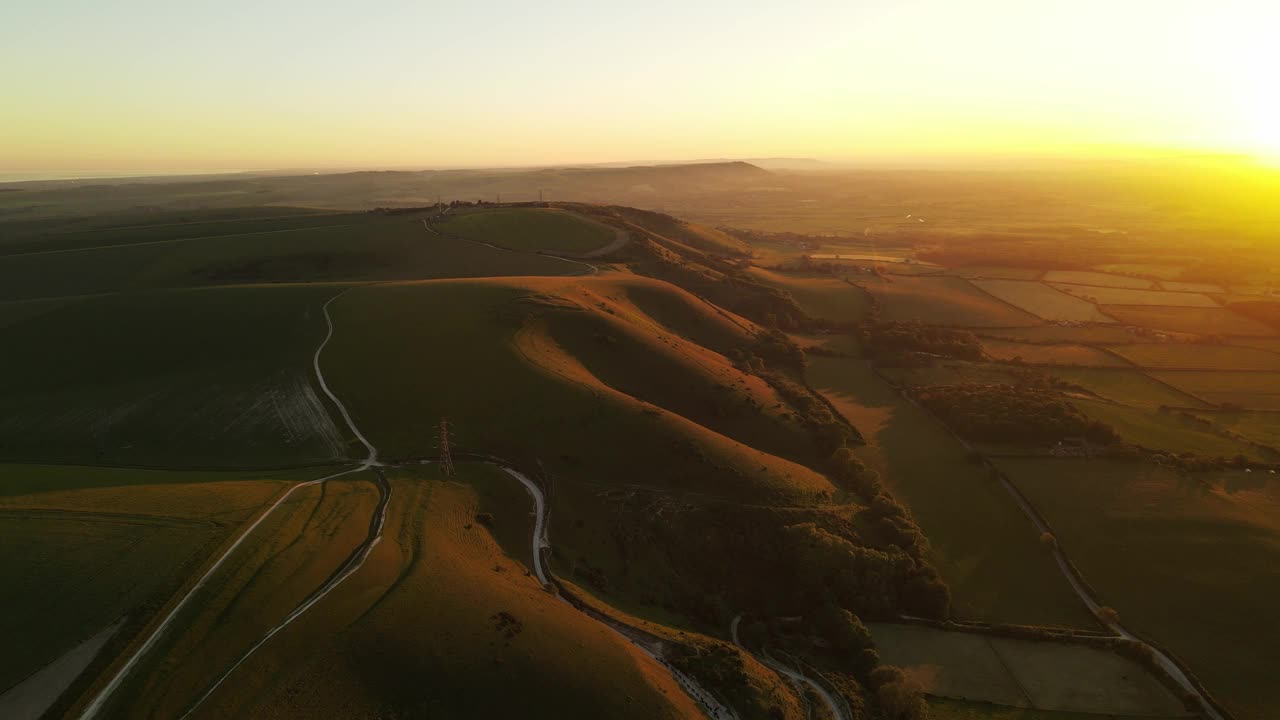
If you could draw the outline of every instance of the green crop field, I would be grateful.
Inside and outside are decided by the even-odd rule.
[[[1280,485],[1273,476],[1239,473],[1190,478],[1147,464],[1070,460],[1002,460],[998,462],[1054,529],[1064,549],[1100,596],[1100,601],[1117,609],[1125,626],[1160,643],[1186,661],[1203,683],[1240,720],[1262,720],[1280,715],[1280,688],[1274,681],[1272,650],[1280,641],[1280,624],[1273,622],[1275,597],[1280,597],[1280,523]]]
[[[1138,289],[1151,289],[1155,284],[1152,280],[1096,272],[1053,270],[1044,274],[1042,278],[1045,282],[1075,284],[1093,286]]]
[[[1115,715],[1136,715],[1172,717],[1184,714],[1180,701],[1150,672],[1132,660],[1105,649],[1065,642],[1033,641],[891,623],[868,623],[883,660],[924,679],[927,691],[934,696],[1044,710]]]
[[[1280,354],[1258,349],[1219,345],[1197,344],[1135,344],[1110,347],[1111,351],[1126,358],[1135,365],[1148,368],[1214,370],[1280,371]]]
[[[0,592],[5,612],[0,617],[0,626],[8,651],[0,655],[0,693],[118,619],[126,618],[126,626],[103,654],[99,666],[121,647],[235,529],[272,499],[294,477],[314,477],[315,469],[265,476],[261,474],[155,471],[64,466],[0,465],[0,573],[6,580]]]
[[[1276,334],[1274,330],[1256,321],[1222,307],[1204,307],[1104,306],[1102,310],[1122,323],[1159,330],[1205,335],[1256,336],[1270,337]]]
[[[990,340],[982,342],[983,351],[990,357],[1001,360],[1012,360],[1017,359],[1030,364],[1065,366],[1100,367],[1128,367],[1129,363],[1113,354],[1097,348],[1087,346],[1070,344],[1037,344]]]
[[[788,292],[805,313],[817,319],[845,323],[860,322],[865,316],[871,304],[866,290],[852,285],[842,279],[824,275],[805,275],[772,271],[761,268],[750,268],[750,275],[760,281]]]
[[[986,292],[1037,317],[1048,320],[1103,323],[1113,322],[1111,318],[1102,313],[1091,303],[1062,292],[1038,281],[1006,280],[975,280],[974,285]]]
[[[1152,377],[1211,404],[1233,404],[1246,409],[1267,410],[1280,410],[1280,373],[1254,372],[1170,371],[1149,371]]]
[[[312,378],[311,357],[326,332],[321,306],[341,289],[322,285],[212,288],[87,298],[68,303],[0,329],[6,352],[0,355],[0,456],[12,459],[187,466],[235,467],[325,462],[346,454],[346,435],[335,426]]]
[[[886,321],[906,321],[917,320],[926,324],[962,327],[1009,327],[1035,325],[1040,323],[1036,317],[990,296],[962,278],[946,276],[938,277],[918,277],[896,276],[891,278],[859,279],[858,284],[868,290],[879,301],[879,319]]]
[[[442,232],[473,240],[487,242],[516,250],[562,252],[584,254],[602,248],[615,240],[618,231],[607,225],[564,210],[543,208],[501,209],[465,211],[448,217],[438,225]]]
[[[1190,452],[1200,456],[1232,458],[1241,455],[1255,460],[1271,462],[1280,459],[1276,454],[1264,451],[1232,437],[1221,434],[1191,419],[1172,413],[1153,412],[1149,409],[1135,408],[1094,400],[1074,399],[1073,403],[1088,416],[1112,426],[1123,440],[1154,450],[1182,453]]]
[[[1000,622],[1094,627],[1091,619],[1038,541],[1038,534],[1005,491],[978,466],[967,461],[965,449],[935,420],[899,396],[859,360],[828,357],[811,357],[808,377],[865,436],[869,446],[859,451],[861,458],[881,473],[890,489],[908,508],[932,543],[935,563],[950,587],[956,616]]]
[[[1156,408],[1162,405],[1173,407],[1208,407],[1202,401],[1136,370],[1092,368],[1056,368],[1051,372],[1054,376],[1113,402],[1137,407]]]

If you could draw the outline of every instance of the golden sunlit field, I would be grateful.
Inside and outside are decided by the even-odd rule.
[[[1280,250],[1266,243],[1267,211],[1209,191],[1209,174],[1251,196],[1271,182],[1225,162],[1167,166],[1200,196],[1130,168],[962,171],[768,169],[744,161],[646,167],[240,178],[217,184],[127,183],[78,205],[73,187],[37,186],[0,199],[0,333],[7,390],[0,399],[0,528],[13,589],[1,594],[17,652],[0,661],[0,715],[27,718],[234,718],[587,717],[888,720],[1268,719],[1278,707],[1266,652],[1275,506],[1268,496],[1280,464]]]

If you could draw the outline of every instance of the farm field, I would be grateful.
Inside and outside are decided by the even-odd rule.
[[[1127,359],[1135,365],[1146,368],[1217,370],[1280,371],[1280,354],[1264,350],[1231,346],[1202,344],[1161,343],[1157,344],[1138,344],[1115,346],[1108,348],[1113,352]]]
[[[1179,700],[1160,681],[1139,664],[1105,649],[1058,641],[1033,641],[891,623],[868,623],[868,627],[885,662],[928,679],[928,691],[932,696],[1051,711],[1135,716],[1176,717],[1186,714]]]
[[[1152,377],[1213,405],[1233,404],[1245,409],[1266,410],[1280,410],[1280,373],[1254,372],[1170,371],[1149,371]]]
[[[965,448],[931,417],[899,396],[859,360],[833,357],[811,357],[808,378],[864,435],[869,445],[856,453],[881,474],[890,490],[908,507],[932,544],[935,563],[950,587],[956,617],[1020,624],[1043,624],[1093,628],[1093,622],[1039,543],[1037,533],[1013,501],[980,467],[967,462]]]
[[[205,561],[218,546],[295,479],[314,477],[315,469],[268,474],[159,471],[66,466],[0,465],[0,571],[6,579],[0,594],[6,612],[0,616],[0,628],[9,651],[0,655],[0,695],[83,641],[123,618],[124,626],[93,665],[100,668]]]
[[[1074,285],[1062,283],[1047,283],[1050,287],[1100,305],[1183,307],[1215,308],[1220,307],[1213,299],[1203,294],[1131,289],[1119,287],[1103,287]]]
[[[823,275],[806,276],[794,273],[785,273],[758,268],[750,268],[749,274],[760,281],[788,292],[805,313],[817,319],[843,323],[852,323],[861,321],[869,310],[870,301],[866,290],[853,286],[841,279]]]
[[[1045,273],[1041,279],[1049,283],[1061,283],[1118,288],[1143,289],[1151,289],[1155,285],[1154,281],[1138,278],[1104,273],[1085,271],[1052,270]]]
[[[1101,307],[1103,311],[1122,323],[1159,330],[1205,335],[1272,337],[1277,332],[1263,324],[1222,307],[1173,307],[1108,305]]]
[[[1195,411],[1196,415],[1212,422],[1217,426],[1239,435],[1250,441],[1270,447],[1280,451],[1280,412],[1245,412],[1211,411]]]
[[[1097,269],[1106,272],[1157,278],[1161,280],[1175,280],[1183,275],[1185,268],[1180,265],[1175,265],[1152,263],[1111,263],[1097,266]]]
[[[1280,704],[1280,689],[1275,685],[1271,652],[1280,634],[1271,601],[1280,591],[1280,575],[1266,569],[1280,567],[1280,486],[1273,477],[1236,472],[1195,480],[1151,465],[1077,460],[999,460],[999,464],[1048,521],[1063,546],[1105,604],[1116,608],[1125,627],[1158,642],[1183,659],[1216,697],[1240,720],[1262,720],[1276,716]]]
[[[972,265],[949,268],[950,273],[969,279],[991,279],[1038,280],[1043,273],[1040,269],[989,265],[985,266]]]
[[[1204,402],[1148,375],[1138,370],[1089,368],[1056,368],[1051,372],[1054,376],[1108,400],[1125,405],[1154,409],[1160,406],[1201,408],[1207,406]]]
[[[1111,318],[1099,311],[1094,304],[1059,291],[1041,282],[1016,280],[974,280],[974,285],[986,292],[1037,317],[1047,320],[1060,321],[1103,323],[1114,322]]]
[[[1040,323],[1035,316],[991,297],[962,278],[945,276],[935,277],[917,277],[900,276],[892,278],[857,280],[858,284],[877,298],[880,310],[879,316],[882,321],[906,321],[917,320],[925,324],[961,327],[1005,327],[1035,325]]]
[[[323,463],[345,454],[347,438],[334,424],[312,380],[311,357],[327,332],[320,306],[342,289],[322,284],[198,289],[80,299],[1,328],[0,339],[7,351],[0,356],[0,457],[22,460],[221,467]]]
[[[1227,290],[1218,285],[1207,283],[1179,282],[1167,280],[1159,283],[1162,289],[1169,291],[1214,294],[1226,294]]]
[[[1002,328],[984,329],[979,332],[982,337],[1037,344],[1063,344],[1106,345],[1130,343],[1138,341],[1139,337],[1128,328],[1110,324],[1096,324],[1074,325],[1049,324],[1034,327],[1018,328]]]
[[[619,231],[604,224],[568,211],[551,208],[514,208],[464,211],[448,216],[438,227],[446,233],[468,239],[491,243],[514,250],[562,252],[584,254],[600,249],[614,241]]]
[[[1094,347],[1069,344],[1041,344],[1021,343],[993,340],[987,340],[982,343],[983,350],[989,357],[999,360],[1012,360],[1019,358],[1025,363],[1043,365],[1095,367],[1130,367],[1129,363],[1113,354]]]
[[[1173,452],[1190,452],[1200,456],[1212,458],[1217,457],[1232,458],[1239,454],[1258,461],[1273,462],[1280,458],[1277,454],[1263,451],[1237,439],[1216,433],[1211,427],[1206,427],[1194,420],[1177,414],[1156,412],[1098,401],[1076,398],[1072,402],[1090,418],[1109,424],[1126,441],[1153,450]]]
[[[304,615],[294,626],[277,636],[237,671],[237,692],[217,692],[202,706],[197,718],[240,717],[310,718],[367,718],[372,713],[483,717],[514,715],[640,718],[673,718],[697,715],[697,710],[665,671],[613,631],[591,620],[543,589],[521,561],[507,555],[485,527],[474,520],[485,504],[468,482],[473,473],[496,474],[497,469],[463,464],[457,481],[439,481],[430,472],[398,471],[392,475],[393,504],[384,538],[363,567],[327,599],[323,611]],[[527,542],[531,529],[528,513],[509,509],[501,521],[519,520]],[[502,692],[493,692],[495,666],[502,675]]]

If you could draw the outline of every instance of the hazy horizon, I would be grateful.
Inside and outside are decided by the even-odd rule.
[[[628,158],[803,157],[877,159],[1121,156],[1174,150],[1280,157],[1280,108],[1266,76],[1280,61],[1267,33],[1280,22],[1280,10],[1252,2],[1083,2],[1055,8],[992,0],[958,6],[936,1],[852,4],[816,0],[787,8],[744,8],[724,1],[685,6],[663,2],[622,10],[566,1],[529,7],[501,2],[480,8],[391,3],[372,13],[356,6],[307,6],[288,0],[261,6],[238,0],[207,10],[139,0],[98,7],[57,0],[0,9],[0,49],[6,93],[0,121],[7,140],[0,173],[85,176],[186,174],[217,169],[437,167],[511,167],[606,163]]]

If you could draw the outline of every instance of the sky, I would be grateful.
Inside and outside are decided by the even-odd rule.
[[[146,0],[42,0],[0,3],[0,173],[196,172],[243,169],[469,167],[737,157],[813,157],[836,160],[989,156],[1107,155],[1169,150],[1238,152],[1280,158],[1279,4],[1268,0],[799,0],[764,3],[747,0],[485,2],[233,0],[205,3]]]

